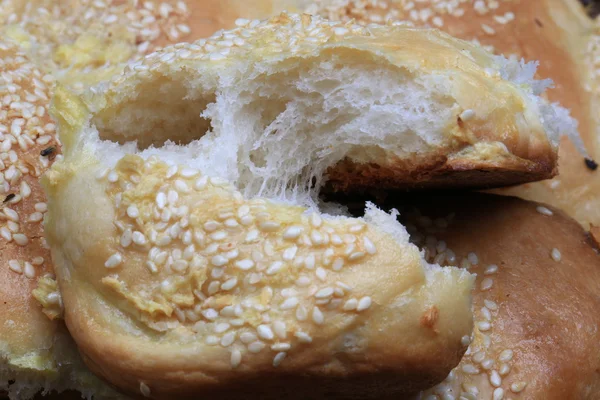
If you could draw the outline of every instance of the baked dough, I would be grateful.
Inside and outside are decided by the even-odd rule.
[[[548,100],[560,102],[578,122],[578,129],[591,159],[600,159],[600,115],[597,111],[600,107],[600,78],[597,73],[600,59],[600,27],[587,16],[578,0],[529,0],[458,2],[418,1],[402,0],[396,1],[382,0],[375,3],[341,0],[321,0],[306,7],[305,11],[333,19],[346,21],[353,20],[360,24],[390,21],[407,21],[418,26],[431,26],[449,33],[454,36],[479,43],[495,53],[523,57],[527,60],[539,60],[539,76],[553,79],[554,86],[547,91]],[[553,179],[494,192],[515,196],[552,205],[565,211],[587,228],[591,225],[600,226],[600,173],[588,168],[581,153],[568,138],[563,138],[559,150],[559,175]]]
[[[193,141],[201,128],[199,119],[181,119],[206,106],[199,92],[184,93],[183,88],[227,79],[244,64],[244,57],[206,56],[196,45],[181,45],[148,58],[145,64],[130,64],[125,75],[102,87],[90,91],[85,101],[59,88],[55,93],[53,114],[58,121],[64,155],[43,178],[49,206],[46,230],[65,307],[65,320],[90,369],[127,393],[163,398],[215,395],[228,398],[251,392],[258,398],[322,396],[336,394],[344,398],[375,398],[379,396],[410,394],[444,377],[462,356],[462,340],[471,330],[470,293],[472,277],[464,271],[425,264],[417,248],[408,244],[408,235],[394,217],[369,206],[363,219],[307,214],[301,202],[309,203],[308,189],[298,185],[294,190],[266,198],[247,174],[236,181],[237,189],[230,185],[231,151],[238,152],[231,132],[217,131],[205,135],[214,145],[209,152],[202,141]],[[326,32],[340,27],[306,17],[284,15],[254,27],[257,42],[286,31],[293,24],[314,24]],[[377,28],[382,36],[387,32],[444,48],[452,39],[427,31],[414,31],[401,28]],[[521,96],[516,86],[497,80],[500,86]],[[147,149],[114,141],[136,140]],[[287,56],[288,66],[290,72],[295,59]],[[181,145],[167,142],[171,134]],[[283,171],[270,169],[274,179]],[[370,40],[356,35],[347,40]],[[251,34],[243,40],[254,43]],[[228,96],[221,88],[217,96]]]
[[[267,22],[238,21],[241,27],[192,44],[173,46],[126,67],[125,74],[93,90],[85,101],[95,114],[93,122],[105,137],[123,142],[135,138],[142,148],[168,140],[197,139],[207,164],[224,164],[210,159],[228,157],[227,171],[216,171],[232,181],[250,180],[261,187],[249,189],[268,195],[281,193],[289,184],[319,188],[326,172],[330,184],[340,189],[372,187],[496,186],[553,176],[556,159],[555,148],[560,134],[576,135],[575,126],[565,110],[549,104],[537,96],[549,82],[532,80],[536,66],[492,56],[478,47],[433,30],[411,29],[399,26],[363,28],[346,24],[332,26],[319,19],[283,14]],[[210,153],[215,137],[223,137],[240,152]],[[273,178],[272,169],[278,169],[279,177]],[[297,156],[291,160],[287,155],[293,151]]]
[[[475,327],[473,336],[465,339],[471,345],[458,367],[442,383],[416,397],[420,400],[463,399],[591,400],[600,397],[600,316],[597,311],[600,306],[600,256],[595,243],[579,224],[557,209],[511,197],[466,193],[410,196],[403,194],[391,194],[380,204],[385,207],[396,207],[414,242],[422,249],[430,262],[459,266],[477,275],[473,296]]]
[[[421,200],[414,204],[421,210],[420,224],[415,224],[424,236],[421,244],[429,246],[428,256],[440,262],[452,251],[457,263],[478,276],[474,292],[474,311],[475,327],[473,340],[465,357],[444,383],[423,394],[422,399],[429,399],[428,395],[437,394],[441,400],[448,391],[458,399],[461,395],[466,399],[594,400],[600,397],[600,316],[597,311],[600,306],[600,256],[591,239],[576,222],[557,209],[517,199],[485,195],[462,194]],[[424,228],[423,223],[453,215],[446,229]]]

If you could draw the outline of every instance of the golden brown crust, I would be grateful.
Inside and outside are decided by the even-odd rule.
[[[251,205],[250,221],[259,217],[253,207],[280,218],[281,228],[260,233],[256,243],[244,244],[254,225],[217,232],[229,234],[228,250],[236,249],[235,259],[222,268],[214,268],[228,252],[219,251],[219,256],[204,255],[217,238],[207,230],[207,243],[199,245],[188,268],[177,273],[170,265],[154,265],[156,272],[148,271],[147,251],[154,255],[154,241],[144,249],[131,244],[122,248],[118,243],[123,238],[114,227],[132,222],[122,213],[134,204],[140,214],[133,223],[150,237],[155,223],[144,219],[156,196],[151,183],[158,182],[161,192],[174,182],[162,176],[168,169],[157,164],[134,173],[142,179],[120,196],[125,201],[136,201],[113,210],[113,203],[120,184],[95,179],[96,172],[104,167],[86,167],[93,159],[87,154],[57,164],[46,178],[50,195],[47,231],[64,300],[66,323],[91,369],[131,396],[149,390],[153,398],[196,398],[199,394],[233,398],[252,391],[259,398],[305,398],[309,393],[324,397],[333,392],[343,398],[371,398],[412,393],[444,377],[463,352],[462,336],[470,332],[469,277],[440,269],[424,271],[416,248],[405,247],[374,227],[353,227],[359,221],[310,218],[325,231],[332,229],[367,233],[370,239],[357,233],[357,248],[369,253],[355,253],[359,260],[348,259],[343,269],[328,261],[324,246],[306,247],[303,236],[282,241],[279,235],[293,226],[306,227],[308,219],[300,216],[301,209],[258,202],[238,202],[233,210]],[[178,195],[182,205],[203,204],[203,208],[190,208],[189,221],[195,232],[212,219],[231,206],[230,195],[218,188],[216,180],[204,189]],[[277,338],[262,336],[263,341],[244,343],[243,335],[260,338],[262,327],[253,312],[254,291],[266,300],[260,308],[263,323],[276,331],[277,321],[285,321],[287,332]],[[162,291],[171,281],[202,276],[191,298],[192,304],[181,305],[178,312],[162,317],[160,313],[186,297],[190,288],[183,284],[173,293]],[[285,273],[263,272],[292,247],[300,264],[312,257],[316,266],[295,269],[293,260],[284,261]],[[341,300],[331,308],[318,302],[322,291],[337,286],[351,292],[334,292]],[[240,305],[242,328],[223,311],[217,322],[209,313],[226,305],[232,308]],[[124,184],[138,157],[126,156],[115,170]],[[263,261],[249,262],[250,251],[258,261],[269,254],[269,240],[278,252]],[[179,237],[167,247],[159,246],[174,256],[179,251]],[[108,263],[114,250],[121,254],[122,264],[113,267]],[[125,290],[113,292],[104,285],[108,282],[123,282]],[[286,293],[298,293],[291,310],[284,305]],[[91,197],[96,213],[110,217],[102,220],[88,212]],[[254,286],[248,283],[257,269],[262,280]],[[278,361],[277,345],[285,346],[283,362]],[[223,285],[233,279],[240,283],[233,291]],[[313,310],[310,319],[299,316],[299,310]],[[250,272],[240,274],[238,263],[249,265]],[[430,319],[423,325],[423,315],[431,315],[432,306],[437,310]],[[211,285],[222,281],[221,289],[214,293]],[[225,268],[226,278],[215,279]],[[132,305],[123,300],[122,295],[136,302]],[[332,255],[343,249],[333,245]],[[146,199],[140,192],[145,190],[151,190]],[[218,330],[223,323],[228,334]],[[300,278],[311,284],[306,289]],[[302,332],[311,338],[307,344]],[[314,267],[318,278],[312,279]]]
[[[455,194],[406,200],[404,195],[400,204],[412,203],[421,212],[408,217],[422,234],[434,236],[439,242],[423,246],[439,250],[427,253],[431,259],[440,258],[440,249],[454,252],[455,264],[469,266],[470,271],[478,274],[474,295],[475,339],[465,357],[455,371],[445,382],[429,392],[440,394],[451,387],[454,394],[473,391],[471,384],[479,390],[476,398],[491,398],[496,386],[504,390],[504,398],[525,399],[596,399],[600,394],[600,317],[597,310],[600,305],[600,258],[589,237],[578,224],[560,211],[517,199],[475,194]],[[447,228],[439,228],[439,223],[430,224],[437,218],[450,222]],[[491,344],[486,349],[484,336],[491,338]],[[507,372],[502,372],[503,364],[508,365]],[[490,384],[498,377],[500,384]],[[405,216],[412,215],[407,206]],[[388,205],[397,205],[390,199]]]
[[[480,189],[507,186],[546,179],[556,174],[555,166],[557,157],[549,151],[536,158],[525,159],[509,155],[500,155],[493,159],[475,160],[458,156],[449,158],[443,155],[431,157],[425,162],[413,164],[399,160],[392,165],[384,166],[375,163],[359,164],[347,159],[328,171],[328,185],[338,191],[365,191],[376,187],[383,190],[400,188],[409,189],[449,188],[454,189],[463,188]]]
[[[435,1],[414,2],[412,6],[407,6],[409,0],[394,2],[383,0],[379,6],[367,5],[360,6],[358,1],[349,1],[342,7],[335,7],[336,2],[316,1],[317,6],[309,7],[310,11],[336,19],[356,18],[359,23],[390,19],[411,21],[418,26],[425,25],[433,26],[465,40],[476,40],[484,45],[492,47],[494,52],[539,61],[538,76],[552,79],[556,85],[547,92],[550,101],[557,101],[570,110],[571,114],[579,123],[579,132],[592,159],[600,157],[598,128],[600,121],[598,114],[598,80],[593,71],[597,69],[598,47],[592,43],[594,36],[598,38],[598,29],[585,14],[578,0],[528,0],[498,1],[494,8],[487,2],[480,3],[483,7],[476,8],[474,2],[451,6],[449,11]],[[559,148],[559,176],[550,181],[530,184],[496,191],[495,193],[516,196],[549,204],[562,209],[585,226],[600,224],[600,206],[598,202],[600,190],[600,175],[587,168],[581,155],[566,137]],[[451,183],[459,185],[466,180],[473,179],[477,182],[477,177],[468,176]],[[342,181],[350,181],[349,177],[341,176]],[[540,173],[536,179],[546,179]]]

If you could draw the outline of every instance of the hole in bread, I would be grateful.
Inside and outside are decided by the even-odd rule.
[[[291,58],[271,64],[246,65],[242,71],[235,71],[236,77],[220,76],[218,85],[195,70],[179,69],[166,76],[149,78],[137,86],[135,98],[107,107],[94,117],[102,138],[123,143],[138,137],[138,148],[159,147],[170,141],[181,145],[192,144],[185,162],[207,173],[225,177],[234,183],[248,196],[267,196],[309,205],[315,200],[328,168],[347,158],[357,163],[376,163],[384,168],[390,153],[400,158],[420,155],[445,144],[448,139],[445,122],[453,118],[455,102],[448,94],[444,76],[434,74],[417,77],[409,71],[375,59],[371,55],[337,49],[323,52],[317,57]],[[177,156],[173,154],[173,162],[183,162]]]
[[[142,83],[137,90],[138,94],[134,101],[116,112],[111,109],[101,111],[95,116],[94,121],[99,130],[101,139],[117,142],[122,144],[130,141],[137,140],[138,148],[143,149],[162,146],[168,141],[181,145],[185,145],[204,136],[210,130],[210,120],[201,116],[206,109],[207,105],[215,101],[215,94],[191,91],[185,85],[186,79],[180,80],[162,76],[156,79]]]

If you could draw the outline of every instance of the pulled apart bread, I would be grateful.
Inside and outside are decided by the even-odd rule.
[[[283,196],[287,192],[316,193],[325,180],[338,189],[463,186],[490,187],[545,178],[555,174],[557,145],[560,133],[576,135],[575,123],[564,109],[548,103],[538,96],[550,82],[533,80],[536,66],[493,56],[477,46],[450,37],[438,31],[392,26],[359,27],[351,24],[331,23],[315,17],[282,15],[265,22],[238,21],[240,27],[190,45],[178,44],[129,65],[123,75],[93,90],[86,100],[101,137],[123,143],[135,140],[140,148],[171,142],[188,143],[203,169],[237,184],[245,195]]]
[[[578,123],[578,130],[585,145],[589,160],[577,149],[578,145],[567,137],[562,138],[559,150],[559,174],[552,179],[495,191],[495,193],[514,196],[551,205],[563,210],[582,224],[586,229],[592,226],[600,226],[600,171],[596,168],[600,158],[600,54],[600,19],[594,21],[587,16],[580,0],[511,0],[459,2],[449,2],[430,0],[413,1],[409,0],[366,2],[359,0],[317,0],[305,7],[306,12],[335,20],[352,21],[364,25],[380,21],[406,21],[417,26],[429,26],[437,28],[459,38],[472,41],[497,54],[503,54],[510,58],[522,58],[539,61],[538,75],[552,80],[554,84],[545,94],[551,102],[558,102],[569,110]]]

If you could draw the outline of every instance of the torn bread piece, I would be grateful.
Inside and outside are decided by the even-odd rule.
[[[132,90],[117,109],[116,99],[125,93],[100,88],[83,100],[59,88],[55,93],[53,114],[58,121],[64,156],[43,178],[49,208],[45,224],[65,309],[65,320],[89,368],[127,394],[157,398],[195,398],[199,395],[217,395],[226,399],[253,392],[257,398],[302,398],[335,394],[343,398],[373,398],[414,393],[443,379],[464,353],[463,337],[471,332],[470,290],[474,278],[467,271],[428,264],[395,217],[370,206],[363,218],[333,216],[307,209],[312,188],[300,184],[275,190],[265,182],[277,179],[277,168],[258,185],[248,169],[233,163],[232,153],[258,160],[257,153],[247,156],[237,146],[233,133],[209,133],[198,139],[198,116],[207,105],[181,88],[199,79],[218,78],[209,58],[184,66],[127,78]],[[299,16],[280,16],[286,21],[303,21]],[[191,56],[193,47],[177,49]],[[430,32],[414,32],[425,40]],[[118,129],[110,120],[122,119]],[[315,24],[331,25],[317,19]]]
[[[576,125],[566,110],[546,102],[539,96],[551,82],[533,80],[537,66],[489,54],[479,46],[460,41],[436,30],[376,25],[363,27],[349,23],[334,23],[316,17],[283,14],[268,21],[238,21],[239,27],[230,31],[221,31],[206,40],[172,46],[129,65],[124,74],[89,91],[85,100],[101,137],[124,143],[135,139],[140,149],[170,141],[181,144],[192,143],[198,159],[203,160],[204,170],[230,180],[246,195],[283,196],[287,193],[308,194],[313,200],[325,181],[337,189],[440,187],[452,186],[491,187],[549,178],[555,174],[558,142],[561,133],[577,137]],[[218,146],[224,140],[229,146]]]

